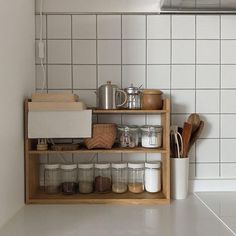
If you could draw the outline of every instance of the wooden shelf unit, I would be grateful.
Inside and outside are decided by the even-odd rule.
[[[161,124],[163,127],[163,147],[160,149],[150,149],[141,147],[133,148],[123,148],[115,147],[110,150],[100,149],[90,150],[83,148],[72,151],[54,151],[50,150],[46,151],[38,151],[34,149],[35,145],[34,144],[35,140],[28,139],[28,104],[29,100],[25,100],[25,200],[26,204],[80,204],[84,203],[88,204],[168,204],[170,201],[170,155],[169,140],[170,118],[170,104],[169,99],[163,99],[163,110],[103,110],[93,109],[93,115],[106,114],[128,114],[132,115],[139,114],[146,114],[161,115]],[[52,195],[45,194],[42,188],[40,188],[39,181],[39,175],[40,155],[47,154],[69,154],[97,153],[157,153],[161,154],[162,160],[162,191],[158,193],[150,193],[146,192],[139,194],[134,194],[129,192],[121,194],[110,193],[102,194],[97,193],[87,194],[79,194],[68,196],[62,194]]]

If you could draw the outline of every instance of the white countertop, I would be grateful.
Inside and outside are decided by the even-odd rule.
[[[32,205],[26,206],[15,215],[0,231],[0,236],[90,236],[94,235],[99,236],[106,236],[110,235],[117,236],[121,235],[138,236],[154,235],[159,236],[229,236],[233,235],[204,205],[197,197],[190,195],[187,200],[173,201],[170,205],[156,206],[139,206],[107,205]]]

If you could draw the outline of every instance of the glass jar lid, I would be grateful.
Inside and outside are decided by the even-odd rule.
[[[145,165],[146,168],[157,169],[159,169],[161,166],[161,162],[146,162]]]
[[[45,164],[44,168],[45,166],[45,169],[52,170],[60,168],[60,165],[58,164]]]
[[[100,169],[105,169],[110,168],[110,163],[95,163],[95,168]]]
[[[83,169],[89,169],[93,168],[94,164],[93,166],[93,163],[80,163],[79,165],[78,163],[78,168]]]
[[[139,94],[140,93],[140,89],[138,87],[134,87],[132,83],[130,86],[130,87],[125,88],[124,91],[128,94]]]
[[[61,169],[64,170],[72,170],[77,168],[77,164],[63,164],[62,166],[61,164]]]
[[[141,127],[142,132],[143,131],[150,132],[162,132],[162,126],[158,125],[145,125]]]
[[[118,169],[122,169],[127,168],[127,163],[112,163],[112,168]]]
[[[133,163],[128,163],[128,167],[133,169],[137,169],[144,168],[145,164],[144,166],[144,163],[136,162],[137,163],[131,162]]]
[[[118,125],[118,130],[123,131],[138,131],[139,127],[134,125],[120,125],[119,127]]]

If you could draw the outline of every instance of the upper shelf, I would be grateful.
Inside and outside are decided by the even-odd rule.
[[[161,114],[169,112],[166,110],[131,110],[125,109],[109,110],[93,109],[93,114]]]

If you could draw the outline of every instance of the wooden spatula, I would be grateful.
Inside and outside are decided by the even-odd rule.
[[[188,152],[189,152],[191,148],[200,136],[204,127],[204,121],[200,121],[200,124],[198,128],[192,135],[190,141]]]
[[[183,146],[183,156],[181,157],[186,158],[187,158],[189,147],[190,141],[192,130],[192,124],[188,123],[189,122],[184,122],[183,133],[182,132]]]
[[[197,130],[200,124],[201,120],[199,115],[195,113],[194,113],[190,114],[190,115],[187,120],[188,123],[192,124],[192,134]]]

